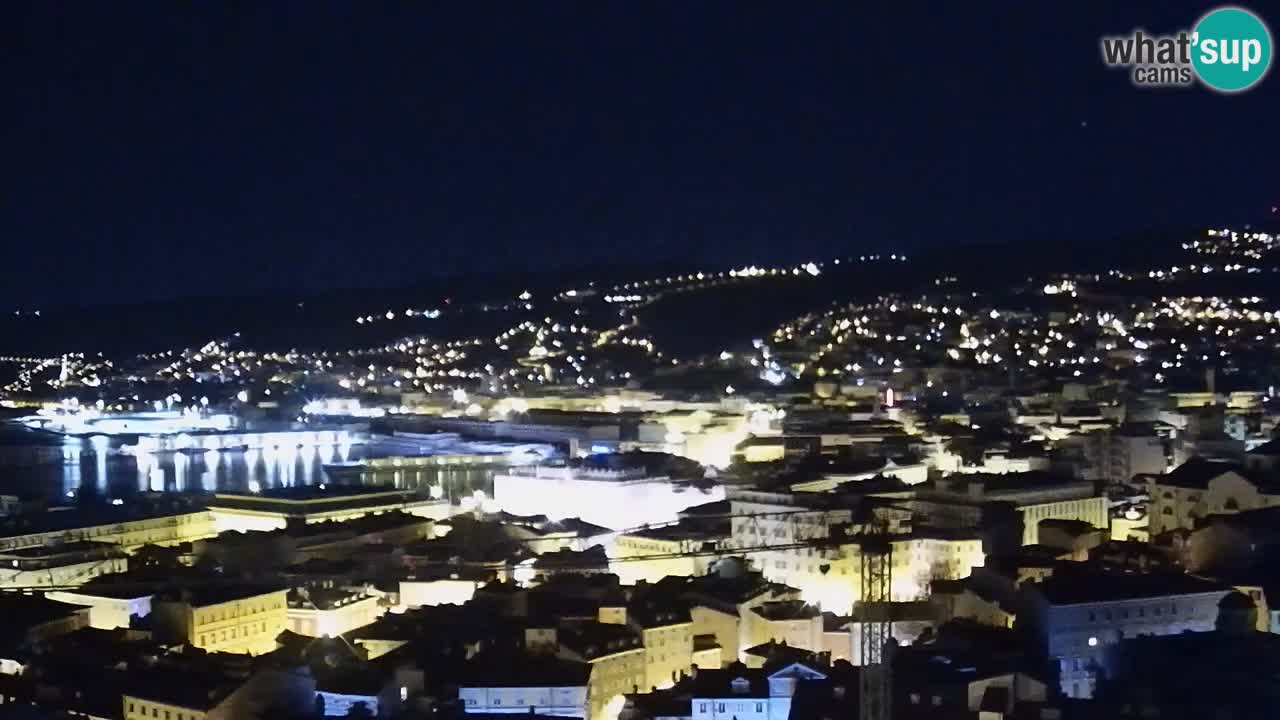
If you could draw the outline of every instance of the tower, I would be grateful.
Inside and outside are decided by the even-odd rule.
[[[862,563],[861,582],[861,603],[875,603],[873,612],[859,624],[861,647],[864,661],[860,676],[860,720],[892,720],[892,686],[891,667],[887,649],[891,641],[891,615],[883,605],[891,600],[892,545],[882,524],[874,522],[869,525],[873,533],[863,538],[860,548]]]

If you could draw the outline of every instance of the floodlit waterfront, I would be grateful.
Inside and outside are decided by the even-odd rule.
[[[300,485],[338,484],[384,484],[407,489],[426,489],[445,497],[465,497],[479,491],[491,496],[494,475],[505,467],[504,457],[498,454],[490,464],[417,463],[400,468],[385,462],[369,467],[366,460],[402,454],[407,448],[402,440],[342,431],[309,433],[272,433],[270,442],[244,442],[249,436],[210,435],[160,442],[152,438],[116,439],[102,435],[64,438],[60,447],[31,445],[30,461],[9,463],[0,468],[0,493],[71,499],[127,497],[142,492],[204,492],[251,491]],[[438,442],[430,449],[444,458],[467,447],[442,447]]]

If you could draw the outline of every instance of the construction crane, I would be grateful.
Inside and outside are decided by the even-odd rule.
[[[860,542],[861,569],[860,578],[860,602],[873,610],[859,622],[860,646],[863,663],[859,677],[860,691],[860,709],[859,720],[892,720],[893,707],[891,661],[891,615],[886,604],[891,601],[892,575],[892,547],[886,518],[876,515],[874,508],[863,507],[863,535]]]

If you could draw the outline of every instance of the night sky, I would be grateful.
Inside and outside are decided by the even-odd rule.
[[[714,266],[1008,240],[1031,252],[1047,243],[1083,243],[1138,230],[1266,221],[1279,201],[1280,80],[1275,71],[1251,92],[1227,97],[1201,89],[1140,90],[1101,63],[1097,38],[1141,27],[1160,34],[1188,27],[1214,3],[1130,2],[719,2],[268,2],[33,2],[0,3],[0,242],[0,304],[17,306],[423,283],[442,273],[677,262]],[[1277,34],[1280,11],[1256,4]]]

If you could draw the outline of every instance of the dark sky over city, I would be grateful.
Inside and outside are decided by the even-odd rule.
[[[0,303],[21,306],[425,283],[440,273],[679,262],[713,267],[978,242],[1014,242],[1031,254],[1046,243],[1080,243],[1156,228],[1268,222],[1280,194],[1274,173],[1280,154],[1280,81],[1275,72],[1249,93],[1225,97],[1202,88],[1141,90],[1100,61],[1099,37],[1143,28],[1163,34],[1186,28],[1215,3],[1127,2],[579,2],[98,2],[9,2],[0,7],[0,219],[4,272]]]

